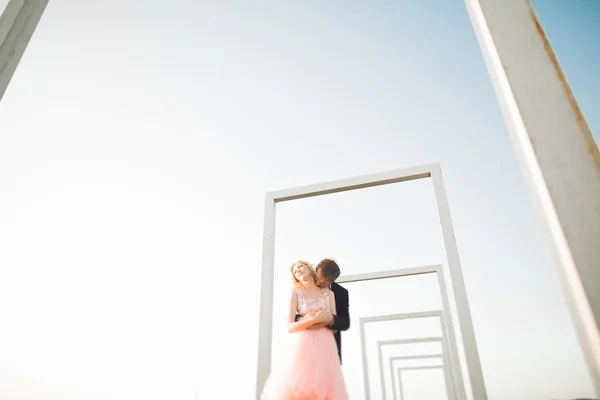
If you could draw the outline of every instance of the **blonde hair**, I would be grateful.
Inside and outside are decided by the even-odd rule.
[[[311,264],[306,261],[302,260],[298,260],[291,265],[290,270],[292,277],[292,283],[294,287],[298,287],[304,290],[304,286],[301,281],[299,281],[296,277],[294,273],[294,267],[298,264],[302,264],[306,266],[309,270],[314,283],[318,282],[317,281],[317,279],[315,270]]]

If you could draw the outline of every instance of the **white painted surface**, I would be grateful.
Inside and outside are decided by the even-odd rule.
[[[0,101],[1,101],[32,36],[49,0],[10,0],[0,18]]]
[[[512,140],[524,176],[551,247],[562,285],[597,392],[600,392],[600,275],[597,270],[600,263],[600,177],[600,154],[597,146],[532,6],[528,0],[466,0],[466,4]]]

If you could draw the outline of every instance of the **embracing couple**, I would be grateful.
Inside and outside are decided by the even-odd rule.
[[[340,276],[340,268],[334,260],[324,259],[314,268],[306,261],[299,261],[293,264],[290,269],[293,285],[290,295],[289,305],[288,329],[292,340],[289,357],[281,370],[272,374],[268,379],[261,397],[262,400],[347,400],[348,396],[341,369],[341,331],[347,330],[350,325],[348,291],[334,281]]]

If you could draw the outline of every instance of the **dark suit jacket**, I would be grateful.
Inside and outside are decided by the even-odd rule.
[[[349,329],[350,325],[349,306],[349,297],[348,290],[335,282],[330,286],[335,296],[336,306],[336,311],[337,315],[334,316],[334,322],[330,325],[330,329],[338,331],[334,335],[338,350],[338,354],[340,358],[340,363],[342,362],[341,349],[342,349],[341,332]]]
[[[340,359],[340,364],[342,361],[341,350],[342,346],[341,337],[341,331],[344,331],[350,328],[349,303],[349,297],[348,290],[344,288],[340,285],[334,282],[331,286],[331,289],[335,295],[336,307],[336,314],[333,322],[329,327],[329,329],[337,331],[334,336],[338,350],[338,354]],[[296,314],[296,321],[302,316]]]

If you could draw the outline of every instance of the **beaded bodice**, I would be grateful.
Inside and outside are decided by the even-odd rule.
[[[318,298],[309,298],[305,297],[304,293],[300,288],[296,288],[296,292],[298,299],[297,312],[301,315],[305,315],[311,313],[315,313],[321,310],[329,310],[329,304],[327,294],[327,289],[321,289],[323,296]]]

